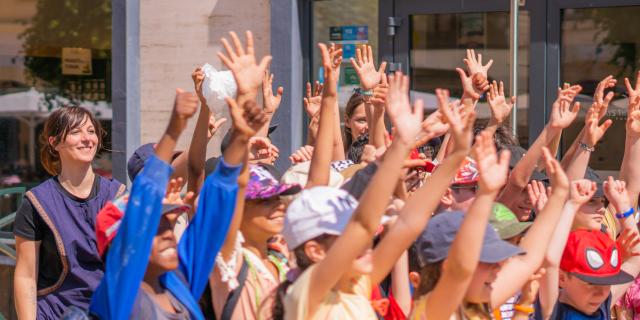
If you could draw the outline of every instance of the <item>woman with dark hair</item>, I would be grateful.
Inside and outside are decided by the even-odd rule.
[[[17,212],[14,227],[14,233],[16,241],[17,259],[14,278],[14,293],[17,313],[20,319],[59,319],[67,307],[72,306],[87,309],[93,292],[103,275],[104,266],[96,247],[95,219],[98,212],[109,200],[124,192],[125,186],[119,182],[98,176],[93,171],[92,162],[102,146],[103,128],[89,111],[81,107],[63,107],[53,112],[46,121],[41,137],[41,161],[43,166],[52,177],[26,193],[25,198]]]

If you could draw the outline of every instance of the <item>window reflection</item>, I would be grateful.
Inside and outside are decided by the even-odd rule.
[[[43,121],[51,110],[67,105],[74,104],[88,108],[103,122],[103,126],[110,132],[111,120],[111,0],[0,0],[0,45],[0,130],[7,133],[0,136],[0,186],[38,181],[44,177],[38,159],[36,141]],[[99,173],[109,176],[111,171],[110,154],[106,151],[96,161],[95,167]],[[110,137],[106,136],[105,147],[110,150]]]
[[[440,14],[416,15],[411,17],[411,47],[410,55],[412,88],[414,97],[423,98],[429,108],[436,109],[434,90],[439,87],[448,88],[454,97],[460,97],[462,93],[459,77],[455,71],[455,67],[464,67],[462,60],[465,56],[466,49],[471,48],[483,54],[484,62],[493,59],[494,63],[489,73],[490,80],[503,81],[508,92],[509,68],[509,14],[504,12],[486,13]],[[519,17],[519,47],[518,84],[518,139],[522,145],[528,146],[528,127],[526,114],[528,106],[528,79],[529,17],[528,12],[522,11]],[[477,109],[479,119],[488,119],[490,115],[486,100],[482,98]]]
[[[582,108],[579,117],[573,126],[564,131],[562,141],[563,149],[567,149],[573,141],[583,126],[585,114],[592,102],[593,93],[599,81],[608,75],[612,75],[618,80],[613,101],[609,107],[607,117],[615,121],[597,147],[591,158],[590,166],[597,170],[608,171],[618,171],[623,156],[627,100],[623,78],[628,77],[634,80],[640,57],[637,52],[640,48],[640,36],[637,32],[640,25],[637,18],[640,13],[640,6],[622,7],[577,9],[567,9],[562,12],[561,81],[579,84],[584,88],[577,100],[582,102]]]

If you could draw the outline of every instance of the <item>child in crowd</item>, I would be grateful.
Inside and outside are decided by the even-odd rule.
[[[197,302],[205,287],[214,262],[214,253],[219,250],[231,220],[236,201],[237,181],[242,161],[246,155],[248,139],[266,122],[266,117],[255,103],[249,100],[241,109],[232,99],[228,99],[235,129],[231,145],[226,151],[215,172],[207,178],[201,191],[197,212],[178,245],[172,230],[177,216],[174,209],[168,212],[161,210],[162,198],[172,170],[169,165],[175,144],[187,121],[196,112],[198,101],[194,94],[179,92],[170,123],[164,135],[156,147],[155,155],[150,158],[144,168],[134,181],[132,191],[127,200],[125,212],[117,204],[105,207],[97,219],[98,246],[106,261],[105,277],[94,294],[90,310],[91,314],[102,319],[148,318],[153,319],[204,319]],[[181,188],[181,182],[164,201],[181,205],[184,201],[175,195]],[[185,198],[194,196],[190,192]]]

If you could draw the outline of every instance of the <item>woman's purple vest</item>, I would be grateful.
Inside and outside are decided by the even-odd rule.
[[[55,181],[51,178],[26,193],[26,196],[46,224],[53,232],[59,257],[61,258],[62,272],[56,283],[49,287],[38,289],[37,314],[37,319],[60,319],[67,307],[75,306],[84,310],[88,309],[92,294],[103,276],[104,264],[98,253],[96,242],[95,223],[97,214],[106,203],[124,192],[125,186],[118,181],[99,177],[99,187],[97,195],[93,198],[83,203],[71,199],[60,190]],[[40,269],[48,266],[40,265]]]

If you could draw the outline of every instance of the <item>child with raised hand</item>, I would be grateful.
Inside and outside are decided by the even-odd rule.
[[[476,142],[473,148],[473,155],[478,161],[478,169],[480,173],[479,188],[475,199],[466,213],[461,211],[443,213],[436,216],[429,223],[417,242],[417,249],[421,268],[419,285],[414,294],[415,300],[411,319],[463,319],[472,315],[490,319],[490,309],[487,305],[490,289],[486,284],[494,279],[499,269],[498,263],[521,252],[519,248],[500,239],[495,231],[488,223],[493,201],[506,181],[508,172],[509,153],[505,151],[498,157],[490,132],[483,132],[476,137]],[[474,307],[466,307],[470,302]]]
[[[300,186],[279,183],[267,170],[260,166],[248,164],[249,158],[248,151],[249,139],[262,127],[258,126],[246,130],[247,144],[242,152],[244,168],[243,172],[238,180],[239,190],[234,217],[219,255],[213,255],[216,261],[214,269],[210,276],[209,285],[200,302],[206,317],[213,319],[258,319],[267,317],[261,317],[261,306],[282,280],[288,269],[286,265],[272,255],[268,249],[268,240],[281,232],[282,228],[285,205],[280,196],[294,194],[300,191]],[[225,38],[222,40],[228,54],[219,53],[220,59],[232,72],[239,87],[243,87],[242,91],[238,90],[238,105],[241,99],[253,104],[266,72],[266,64],[257,65],[254,53],[252,34],[247,32],[246,48],[232,31],[230,35],[234,44],[233,49]],[[232,100],[227,100],[231,105],[236,103]],[[330,158],[326,164],[328,168]]]
[[[390,93],[387,111],[396,129],[394,140],[361,199],[360,204],[343,190],[321,187],[316,187],[303,191],[299,197],[291,203],[286,213],[283,235],[290,248],[294,251],[301,274],[288,289],[289,282],[283,286],[278,298],[284,298],[283,305],[276,304],[273,318],[300,319],[324,319],[328,318],[351,319],[359,318],[377,319],[369,301],[373,280],[370,274],[377,271],[371,251],[371,244],[383,214],[395,187],[395,183],[387,183],[399,179],[403,163],[419,131],[423,113],[423,105],[419,101],[411,108],[408,95],[409,78],[399,73],[390,77]],[[390,258],[388,267],[384,275],[388,273],[395,260]],[[398,255],[404,250],[400,248]]]
[[[198,99],[194,94],[179,92],[169,126],[156,148],[156,155],[150,159],[142,172],[135,179],[131,193],[126,201],[126,215],[115,205],[107,206],[97,217],[97,230],[98,246],[106,261],[105,275],[93,297],[90,312],[100,319],[124,319],[146,317],[164,319],[174,318],[185,319],[204,319],[196,301],[204,289],[214,260],[210,253],[219,250],[229,225],[235,204],[237,188],[236,180],[240,170],[240,164],[245,146],[239,130],[216,170],[206,179],[199,199],[198,212],[178,244],[172,231],[177,215],[173,210],[162,210],[162,197],[172,170],[167,163],[171,158],[173,149],[180,134],[185,128],[187,119],[197,111]],[[237,106],[232,106],[231,113],[234,117],[234,125],[240,129],[252,123],[264,124],[264,116],[255,105],[239,111]],[[179,192],[176,186],[165,200],[168,204],[181,205],[185,203],[175,196]]]
[[[619,213],[617,215],[625,229],[622,238],[624,242],[616,243],[600,230],[577,230],[569,233],[569,223],[563,222],[558,225],[547,259],[547,273],[541,287],[539,305],[536,309],[536,319],[610,319],[612,302],[618,301],[629,287],[634,278],[640,273],[640,259],[637,255],[640,249],[637,239],[637,227],[634,221],[628,195],[623,182],[615,181],[610,177],[605,184],[605,191],[612,204]],[[567,206],[576,206],[587,201],[594,192],[595,186],[590,182],[581,181],[574,184],[574,189],[578,196],[572,195],[572,199]]]

